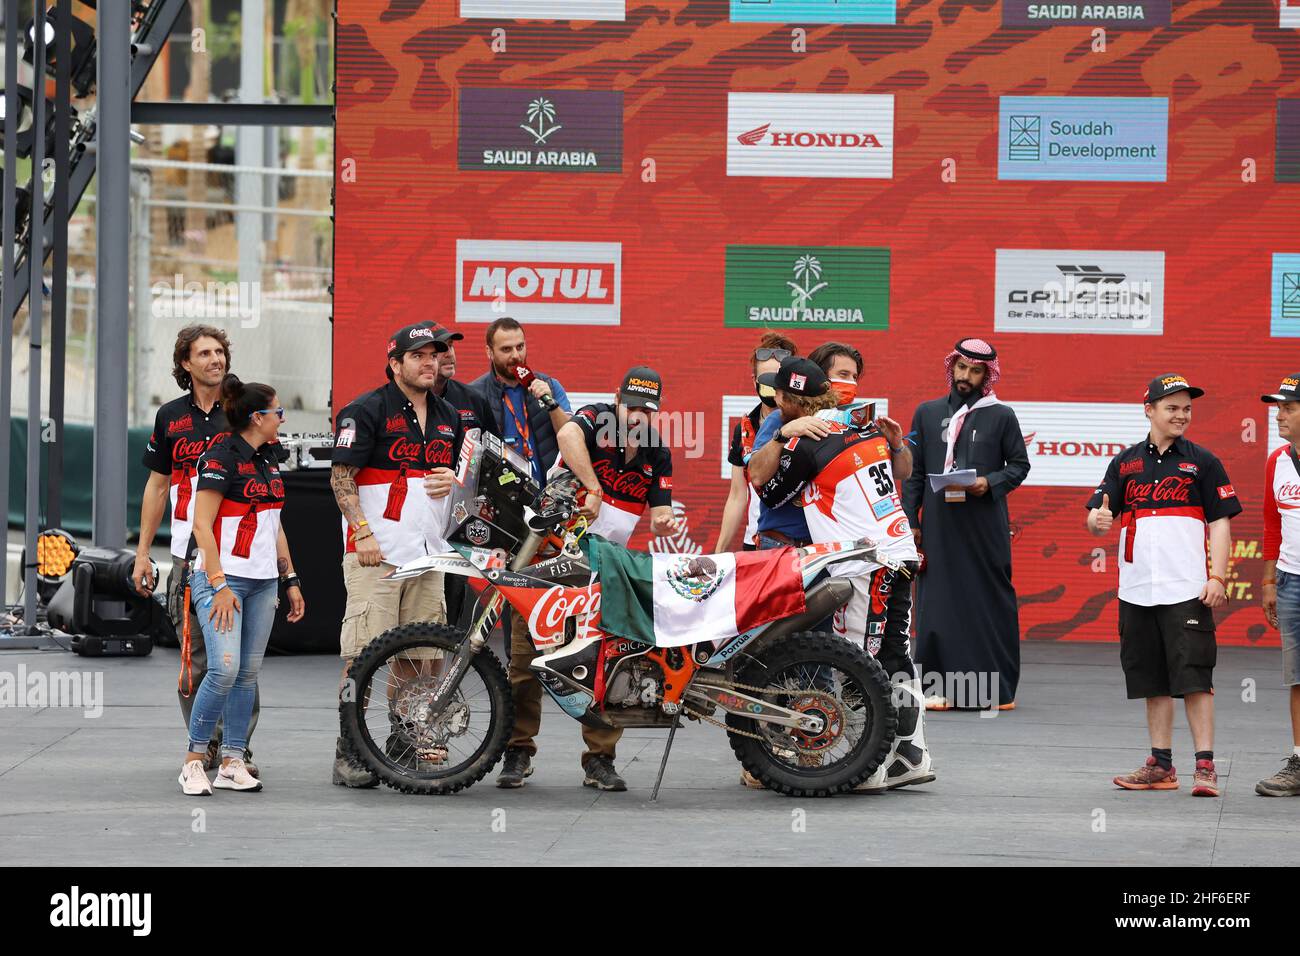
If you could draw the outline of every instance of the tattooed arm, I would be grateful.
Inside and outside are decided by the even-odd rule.
[[[349,538],[353,541],[360,565],[368,567],[378,566],[384,559],[377,540],[368,524],[363,524],[366,520],[359,501],[359,493],[355,478],[358,468],[350,465],[336,464],[331,467],[330,484],[341,512],[349,526]]]

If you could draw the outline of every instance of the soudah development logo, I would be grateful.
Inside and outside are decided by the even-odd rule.
[[[999,180],[1149,181],[1162,183],[1167,179],[1168,99],[1152,97],[1087,97],[1005,96],[1000,99],[999,138]]]
[[[888,328],[890,252],[887,248],[800,246],[728,246],[726,250],[725,307],[725,326],[751,328],[779,326],[875,330]]]

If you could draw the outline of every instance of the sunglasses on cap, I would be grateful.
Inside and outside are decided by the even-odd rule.
[[[754,355],[755,360],[760,362],[775,359],[779,361],[791,356],[793,354],[788,350],[777,348],[760,348],[755,350]]]
[[[282,406],[275,408],[270,408],[258,410],[256,413],[267,414],[275,413],[280,420],[283,421],[285,417],[285,408]]]

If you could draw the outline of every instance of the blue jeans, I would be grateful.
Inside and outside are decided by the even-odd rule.
[[[1277,616],[1283,653],[1283,683],[1287,686],[1300,685],[1300,575],[1277,570]]]
[[[189,752],[204,753],[215,734],[218,718],[224,722],[221,757],[243,759],[247,744],[248,730],[256,693],[258,677],[273,624],[278,598],[278,582],[276,578],[256,579],[227,575],[226,582],[239,602],[239,610],[234,612],[232,630],[219,632],[210,618],[214,594],[205,572],[193,571],[190,576],[191,593],[196,615],[201,626],[207,655],[208,669],[196,693],[189,726]]]

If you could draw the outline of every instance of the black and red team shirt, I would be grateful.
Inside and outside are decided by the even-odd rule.
[[[617,444],[617,412],[614,404],[598,403],[580,408],[571,419],[582,427],[592,465],[603,493],[601,509],[587,531],[619,544],[626,545],[646,507],[672,506],[672,455],[655,434],[646,445],[638,447],[631,460],[627,460],[626,448]],[[552,475],[566,468],[560,455],[551,471]]]
[[[161,406],[157,413],[153,430],[143,456],[143,465],[154,472],[168,476],[171,513],[171,554],[178,559],[184,559],[193,526],[193,499],[197,481],[197,465],[201,456],[215,443],[224,440],[228,432],[228,423],[220,402],[216,404],[206,413],[196,404],[192,391]]]
[[[743,469],[748,493],[747,518],[744,534],[744,544],[755,545],[756,541],[760,498],[750,483],[746,461],[753,451],[754,444],[762,419],[763,406],[760,402],[747,415],[738,421],[732,432],[732,437],[727,460],[729,464]]]
[[[446,497],[434,501],[424,492],[423,478],[436,468],[454,468],[464,431],[460,413],[452,404],[429,391],[427,398],[425,427],[422,431],[413,406],[396,384],[390,382],[359,397],[338,413],[332,462],[358,468],[356,479],[361,509],[375,535],[386,563],[399,565],[448,548],[442,533],[446,523]],[[346,519],[342,518],[346,552],[356,551]]]
[[[1206,552],[1207,523],[1223,518],[1231,518],[1242,512],[1242,506],[1220,460],[1209,451],[1180,436],[1162,455],[1149,439],[1126,448],[1111,460],[1104,477],[1085,507],[1097,509],[1108,494],[1110,511],[1120,519],[1120,599],[1140,606],[1174,605],[1198,597],[1207,581]]]
[[[276,443],[266,443],[255,449],[241,436],[227,433],[225,439],[213,444],[199,459],[196,492],[215,490],[223,495],[213,526],[214,537],[218,545],[222,571],[230,575],[258,579],[278,578],[277,542],[284,499],[284,483],[279,468],[280,450]],[[203,554],[192,533],[187,548],[195,570],[204,570]]]
[[[452,379],[447,381],[442,398],[453,406],[460,414],[462,427],[465,432],[475,428],[501,436],[487,399],[479,392],[456,380]]]

